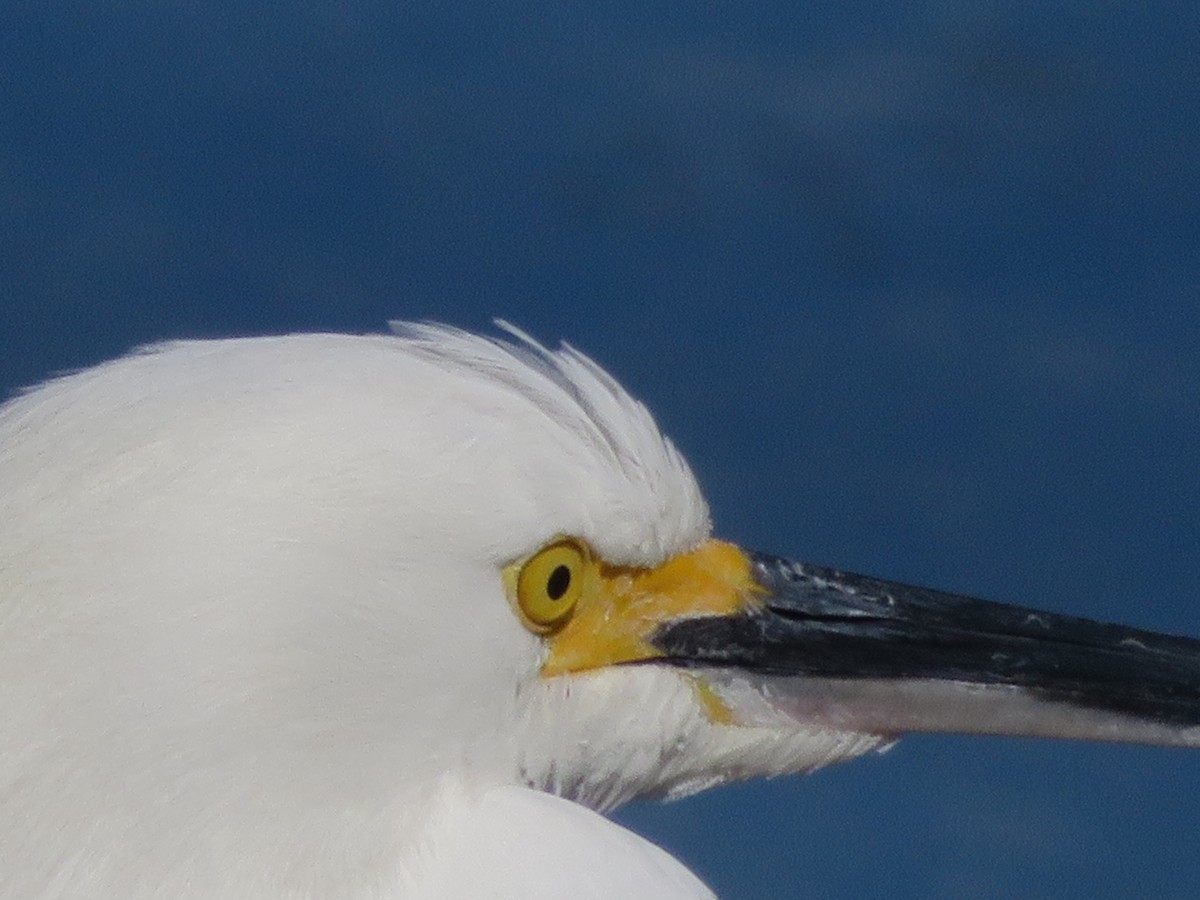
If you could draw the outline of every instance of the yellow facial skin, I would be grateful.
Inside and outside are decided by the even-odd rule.
[[[566,537],[551,543],[529,559],[505,569],[504,581],[511,604],[528,629],[545,636],[550,651],[541,673],[545,677],[586,671],[604,666],[656,658],[663,655],[649,640],[660,625],[671,620],[709,615],[732,615],[747,608],[761,590],[752,578],[749,560],[739,547],[710,539],[691,552],[674,557],[653,570],[611,566],[595,558],[585,543]]]

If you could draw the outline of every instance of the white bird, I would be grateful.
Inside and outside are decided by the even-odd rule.
[[[1200,745],[1200,643],[937,593],[751,553],[711,538],[707,507],[687,465],[644,409],[601,369],[570,347],[550,352],[520,334],[495,340],[437,326],[405,326],[391,336],[308,335],[160,345],[38,387],[0,407],[0,898],[187,898],[660,898],[712,896],[678,861],[600,815],[639,795],[680,796],[738,778],[807,771],[887,745],[905,730],[945,730]]]

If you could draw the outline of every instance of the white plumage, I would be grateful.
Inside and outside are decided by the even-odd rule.
[[[610,561],[650,566],[700,542],[709,533],[708,512],[690,471],[641,406],[584,357],[421,326],[390,336],[316,335],[162,345],[50,383],[13,400],[0,417],[0,898],[409,897],[440,853],[427,827],[443,802],[482,828],[471,804],[498,786],[533,786],[603,810],[646,792],[681,793],[732,777],[807,767],[870,746],[875,740],[835,735],[767,741],[708,724],[680,673],[645,666],[548,681],[537,676],[542,643],[520,626],[505,600],[497,572],[559,534],[579,535]],[[513,875],[541,882],[549,873],[512,846]],[[615,846],[637,847],[635,839],[608,837]]]

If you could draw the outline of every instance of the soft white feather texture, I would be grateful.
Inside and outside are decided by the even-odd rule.
[[[714,896],[694,875],[661,849],[586,808],[545,793],[508,785],[490,790],[475,799],[444,793],[421,842],[427,860],[419,883],[405,886],[413,900],[442,900],[449,897],[473,897],[482,900],[615,900],[619,898],[653,898],[657,900],[710,900]]]
[[[398,336],[309,335],[161,345],[39,387],[0,407],[0,898],[382,898],[400,898],[437,874],[428,844],[431,822],[454,831],[441,800],[449,789],[475,817],[495,788],[524,784],[603,810],[644,793],[679,794],[733,778],[805,769],[866,750],[877,739],[855,734],[719,727],[707,721],[683,675],[649,666],[547,681],[537,674],[545,648],[517,622],[503,596],[498,572],[560,533],[578,535],[613,562],[651,565],[695,545],[709,534],[708,512],[689,469],[640,405],[583,355],[426,325],[400,327]],[[512,878],[538,876],[521,847],[512,847]]]

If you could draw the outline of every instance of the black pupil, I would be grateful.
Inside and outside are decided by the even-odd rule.
[[[558,565],[550,574],[547,582],[546,591],[551,600],[557,601],[563,597],[569,588],[571,581],[571,574],[569,568],[564,565]]]

